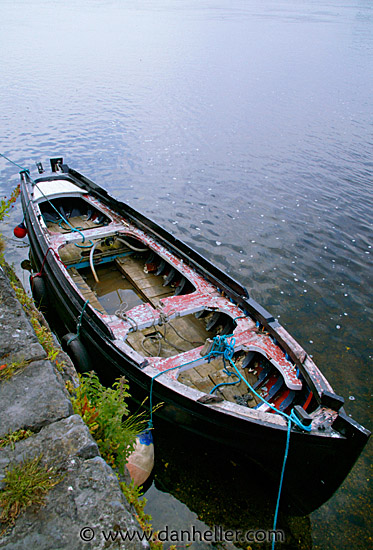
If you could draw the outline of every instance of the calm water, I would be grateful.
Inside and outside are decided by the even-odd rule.
[[[27,168],[52,156],[63,156],[65,161],[171,230],[246,285],[253,297],[266,306],[314,357],[338,393],[345,397],[347,412],[372,429],[370,410],[372,351],[372,278],[373,6],[371,0],[83,0],[2,0],[0,4],[0,119],[1,151]],[[371,444],[341,488],[328,503],[291,529],[300,542],[282,548],[368,548],[371,512],[370,485]],[[158,475],[159,483],[149,491],[149,509],[158,525],[182,526],[202,520],[209,524],[237,525],[239,515],[230,496],[205,496],[206,477],[186,476],[181,455],[169,458],[179,468],[173,475]],[[22,217],[19,203],[1,230],[8,238],[7,259],[18,266],[29,250],[12,238],[12,228]],[[17,170],[0,158],[0,195],[7,195],[18,181]],[[165,448],[160,461],[165,472],[168,452]],[[242,522],[247,527],[246,510],[242,509]],[[28,279],[18,267],[21,278]]]

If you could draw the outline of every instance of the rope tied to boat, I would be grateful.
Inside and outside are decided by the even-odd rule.
[[[44,267],[48,253],[51,251],[57,260],[58,261],[66,268],[65,264],[64,264],[59,256],[56,252],[53,247],[48,247],[48,248],[45,254],[42,262],[41,267],[39,272],[34,274],[30,276],[31,282],[32,282],[35,277],[41,277],[43,273]]]
[[[240,383],[240,379],[235,372],[230,371],[227,367],[226,362],[232,360],[234,353],[235,338],[231,336],[231,340],[228,342],[227,337],[218,335],[213,338],[213,344],[211,349],[208,355],[208,364],[216,356],[222,356],[223,366],[224,364],[223,371],[228,377],[234,376],[237,377],[237,380],[230,382],[222,382],[217,384],[210,390],[209,394],[213,394],[215,391],[221,387],[226,386],[236,385]]]
[[[181,365],[177,365],[169,368],[163,371],[161,371],[151,378],[150,390],[149,397],[149,412],[150,416],[148,424],[148,429],[153,429],[153,388],[154,380],[160,376],[166,373],[194,363],[201,360],[205,359],[209,360],[212,356],[212,351],[211,351],[204,356],[185,363]],[[215,352],[217,353],[221,350],[216,349]],[[218,341],[216,339],[216,344]],[[214,342],[216,338],[215,336]]]
[[[0,156],[7,160],[7,161],[21,169],[24,173],[25,172],[29,173],[29,171],[30,170],[26,169],[17,163],[5,156],[4,154],[0,153]]]
[[[235,339],[232,335],[218,335],[213,338],[213,344],[209,353],[202,357],[162,371],[153,376],[151,380],[149,402],[150,400],[150,418],[148,424],[148,429],[153,429],[153,423],[152,419],[153,409],[153,386],[154,380],[163,374],[180,368],[204,359],[210,362],[213,357],[222,356],[224,361],[228,361],[233,368],[240,381],[242,380],[248,387],[258,398],[269,406],[275,412],[287,419],[287,431],[285,451],[281,472],[275,512],[273,526],[273,531],[276,532],[277,521],[280,501],[282,490],[283,482],[290,444],[290,436],[293,423],[303,430],[309,432],[311,431],[311,426],[304,425],[296,416],[293,409],[289,415],[278,409],[269,403],[260,395],[254,389],[238,370],[233,360]],[[272,550],[275,548],[275,534],[273,534],[272,543]],[[213,390],[217,389],[216,386]],[[224,383],[227,385],[230,383]]]
[[[289,415],[278,409],[259,394],[241,374],[235,364],[233,360],[235,341],[236,341],[233,335],[218,335],[213,338],[213,344],[209,352],[205,355],[201,357],[185,363],[165,370],[158,373],[151,379],[150,394],[150,405],[152,401],[153,387],[153,381],[161,375],[173,370],[187,366],[194,363],[205,359],[209,362],[217,356],[222,356],[223,361],[228,361],[234,370],[231,374],[235,374],[242,381],[248,386],[249,390],[276,413],[281,415],[289,421],[294,424],[302,430],[309,432],[311,431],[311,426],[304,425],[295,414],[293,409]],[[152,409],[150,409],[150,421],[152,424]]]
[[[86,308],[89,302],[89,300],[87,299],[83,306],[82,310],[79,317],[76,328],[76,334],[73,336],[68,340],[66,345],[68,346],[71,342],[79,338],[80,334],[80,331],[82,323],[83,315]]]
[[[76,232],[80,234],[82,238],[82,244],[80,245],[76,244],[74,245],[80,248],[89,248],[93,247],[93,241],[89,240],[90,244],[86,245],[84,245],[85,241],[85,237],[82,231],[78,228],[76,228],[70,224],[66,218],[63,215],[54,205],[38,185],[32,178],[30,178],[33,184],[40,192],[44,198],[45,198],[49,205],[53,208],[60,218],[60,222],[59,223],[63,222],[70,227],[72,232]],[[29,175],[29,171],[25,171],[28,173]]]
[[[216,350],[212,349],[210,353],[214,353],[222,354],[224,358],[228,360],[231,365],[234,369],[240,381],[242,380],[252,392],[271,408],[275,412],[285,417],[288,421],[286,443],[284,457],[281,472],[280,479],[273,525],[273,531],[276,532],[277,521],[281,495],[286,464],[289,452],[291,429],[293,423],[303,430],[309,432],[311,431],[311,426],[304,425],[296,416],[293,409],[291,410],[290,415],[288,415],[269,403],[259,394],[258,394],[245,378],[241,374],[233,361],[235,338],[232,336],[218,336],[214,338],[214,343],[218,344]],[[275,534],[273,534],[272,543],[272,550],[275,548]]]
[[[40,192],[46,200],[52,207],[56,212],[60,218],[60,223],[63,222],[69,226],[73,232],[77,232],[81,235],[82,239],[82,245],[76,244],[74,245],[80,248],[90,248],[93,246],[93,242],[90,239],[88,245],[84,245],[85,240],[85,236],[79,228],[74,228],[66,219],[61,213],[53,204],[44,193],[35,181],[35,180],[30,177],[30,170],[23,167],[6,156],[0,152],[0,156],[12,164],[16,166],[21,169],[21,173],[27,174],[29,178],[32,183]],[[31,201],[30,198],[26,207],[27,208]]]

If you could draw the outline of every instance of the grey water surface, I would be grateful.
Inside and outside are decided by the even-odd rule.
[[[372,346],[372,297],[373,2],[366,0],[0,0],[0,152],[29,169],[38,161],[61,155],[66,162],[169,229],[247,286],[251,295],[273,313],[314,358],[338,394],[345,396],[347,412],[371,430]],[[298,528],[298,544],[292,528],[293,543],[279,547],[327,549],[366,548],[371,544],[371,497],[370,486],[372,448],[370,444],[339,491]],[[223,504],[213,498],[201,507],[199,495],[205,480],[194,475],[184,500],[152,487],[148,495],[148,508],[157,523],[182,526],[201,518],[207,526],[217,522],[212,511]],[[22,280],[28,278],[18,265],[28,254],[27,244],[16,242],[11,230],[22,218],[19,202],[0,230],[8,239],[6,258],[15,264]],[[17,168],[0,158],[0,197],[8,195],[18,182]],[[226,526],[237,523],[226,511]]]

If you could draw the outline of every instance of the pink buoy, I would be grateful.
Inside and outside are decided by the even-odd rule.
[[[136,486],[142,486],[149,477],[154,467],[154,446],[151,430],[146,430],[137,436],[135,447],[128,459],[126,466],[129,471],[131,478]]]

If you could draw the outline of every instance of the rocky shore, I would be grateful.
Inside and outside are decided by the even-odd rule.
[[[46,352],[41,345],[29,320],[17,298],[5,271],[0,266],[0,368],[6,369],[10,364],[22,366],[12,376],[0,378],[0,440],[10,436],[21,430],[28,430],[32,433],[26,438],[0,448],[0,491],[5,488],[4,478],[8,470],[40,456],[40,466],[53,468],[53,475],[61,480],[47,492],[44,506],[28,506],[8,528],[0,523],[0,548],[10,550],[66,550],[124,548],[131,550],[139,550],[145,546],[136,535],[132,541],[124,540],[123,533],[143,532],[134,516],[132,508],[123,495],[116,475],[101,457],[97,445],[80,416],[73,414],[72,405],[65,384],[68,379],[76,386],[77,380],[76,372],[68,356],[61,351],[58,355],[58,368],[55,361],[48,360]]]

